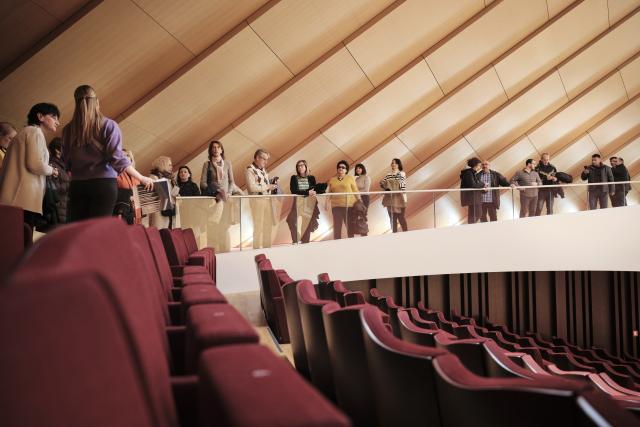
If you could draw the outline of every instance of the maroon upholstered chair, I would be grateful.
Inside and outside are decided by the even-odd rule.
[[[181,233],[177,230],[180,234],[168,229],[161,229],[159,231],[166,254],[174,275],[181,276],[191,273],[204,273],[209,274],[213,279],[213,274],[207,265],[205,257],[198,255],[189,257],[189,255]]]
[[[309,366],[299,310],[297,292],[296,288],[301,281],[294,281],[283,284],[282,288],[286,317],[287,326],[289,334],[292,353],[296,370],[307,379],[310,379]]]
[[[168,371],[161,344],[145,326],[141,315],[136,316],[129,312],[123,293],[114,290],[105,277],[98,272],[79,269],[73,273],[65,269],[48,271],[26,268],[11,280],[11,287],[0,294],[0,341],[4,344],[0,355],[0,393],[3,397],[0,413],[3,425],[62,426],[173,426],[177,425],[176,412],[171,394]]]
[[[322,426],[327,427],[346,427],[351,425],[347,417],[293,370],[288,363],[274,355],[272,351],[263,346],[251,344],[221,346],[202,352],[199,374],[201,381],[199,406],[200,410],[199,425],[203,426],[256,427],[270,426],[291,427]],[[216,396],[215,400],[209,397]]]
[[[0,246],[0,283],[2,283],[13,269],[24,252],[25,248],[26,239],[23,232],[24,218],[23,209],[5,205],[0,205],[0,234],[3,242]]]
[[[314,286],[310,281],[304,280],[299,282],[296,288],[298,300],[298,307],[299,309],[311,380],[315,386],[323,392],[323,394],[333,401],[335,401],[335,391],[330,358],[328,350],[322,317],[322,307],[333,301],[319,299]]]
[[[273,269],[270,261],[265,259],[258,263],[261,292],[261,298],[264,312],[267,323],[277,339],[281,343],[289,343],[289,332],[287,328],[285,307],[281,288],[281,284],[277,271]]]
[[[216,304],[214,305],[198,305],[191,307],[188,311],[186,321],[186,363],[185,368],[187,374],[195,373],[197,369],[198,355],[205,349],[222,345],[237,343],[259,343],[259,336],[250,323],[232,306],[228,304]],[[212,318],[219,320],[215,322],[209,321]]]
[[[216,260],[215,250],[213,248],[207,247],[200,249],[199,250],[193,229],[189,228],[187,229],[175,229],[177,230],[181,230],[182,234],[187,250],[189,256],[200,255],[204,256],[206,260],[208,267],[209,265],[213,275],[213,279],[216,280],[217,267]]]
[[[377,415],[374,408],[376,404],[372,391],[369,371],[366,359],[360,316],[360,311],[365,304],[346,307],[342,307],[335,302],[325,304],[322,310],[323,320],[336,394],[336,401],[352,420],[355,426],[373,426],[378,425]]]

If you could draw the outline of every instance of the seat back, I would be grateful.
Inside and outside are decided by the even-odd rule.
[[[375,404],[372,392],[369,371],[366,358],[359,311],[364,305],[343,308],[333,301],[322,308],[323,319],[336,393],[336,400],[339,406],[348,414],[355,426],[371,426],[378,425],[376,413],[374,409]]]
[[[189,228],[185,229],[182,229],[183,234],[185,243],[189,254],[190,254],[199,250],[193,229]]]
[[[143,263],[127,231],[127,226],[118,218],[101,218],[67,225],[57,229],[35,243],[32,249],[16,272],[10,286],[17,286],[24,281],[39,283],[42,289],[52,286],[48,278],[59,274],[68,275],[84,269],[103,276],[112,298],[117,301],[117,306],[126,320],[122,326],[130,336],[130,340],[138,358],[139,369],[143,369],[147,392],[157,404],[157,411],[166,413],[161,418],[171,418],[171,425],[175,425],[175,415],[169,383],[169,348],[162,314],[159,308],[157,296],[147,282],[148,278],[140,267]]]
[[[375,399],[380,425],[389,426],[393,425],[414,426],[432,425],[437,426],[442,425],[436,393],[435,375],[432,365],[432,358],[445,353],[441,350],[434,349],[405,342],[394,336],[385,324],[383,314],[377,307],[368,304],[360,312],[366,353],[370,371],[372,388]]]
[[[297,371],[306,378],[310,379],[309,367],[308,362],[298,303],[297,292],[296,288],[301,281],[294,281],[285,284],[282,288],[284,298],[287,324],[292,352],[295,366]]]
[[[161,229],[159,231],[165,252],[168,259],[170,265],[173,266],[182,265],[186,264],[187,257],[186,253],[182,253],[179,249],[177,240],[174,236],[169,229]]]
[[[284,300],[278,274],[273,268],[269,260],[265,259],[258,264],[260,278],[261,302],[267,323],[280,343],[288,343],[290,338],[288,333]]]
[[[335,391],[331,364],[322,317],[322,307],[326,304],[333,301],[318,299],[314,285],[309,281],[301,281],[296,288],[300,315],[311,380],[316,387],[322,391],[325,396],[335,401]]]
[[[150,227],[146,228],[141,225],[136,226],[144,230],[146,235],[161,282],[164,289],[170,293],[173,286],[173,277],[168,257],[164,248],[159,230],[154,227]]]
[[[175,415],[171,400],[157,401],[149,385],[144,367],[127,328],[130,319],[120,306],[117,295],[104,277],[95,271],[82,270],[74,272],[32,272],[12,280],[11,287],[0,294],[0,341],[4,344],[0,356],[0,393],[3,397],[0,413],[3,425],[11,426],[62,425],[71,427],[90,426],[100,427],[117,426],[175,426]],[[165,393],[169,393],[168,376],[162,384]]]
[[[0,205],[0,232],[3,242],[0,246],[0,284],[6,278],[13,269],[24,252],[26,239],[23,232],[24,218],[23,209],[5,205]]]

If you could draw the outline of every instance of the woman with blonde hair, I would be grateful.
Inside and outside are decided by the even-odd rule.
[[[160,156],[153,160],[151,166],[150,177],[155,180],[166,179],[168,183],[169,201],[167,208],[159,212],[156,212],[150,215],[150,225],[159,228],[172,228],[173,223],[173,219],[175,215],[175,198],[179,192],[179,188],[176,184],[175,178],[173,172],[173,166],[171,158],[167,156]]]
[[[91,86],[81,85],[74,91],[75,108],[72,120],[63,129],[63,152],[68,170],[72,175],[69,193],[69,218],[71,222],[96,217],[112,215],[117,197],[117,186],[116,179],[119,173],[125,171],[133,178],[138,180],[149,189],[153,187],[153,181],[138,172],[122,150],[122,135],[118,124],[101,113],[97,94]]]

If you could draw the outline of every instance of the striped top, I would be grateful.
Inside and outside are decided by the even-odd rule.
[[[385,190],[390,190],[389,183],[392,179],[398,181],[400,190],[406,190],[406,175],[404,171],[399,171],[396,173],[390,173],[385,176],[380,182],[380,187]]]

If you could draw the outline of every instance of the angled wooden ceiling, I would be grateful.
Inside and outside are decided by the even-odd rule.
[[[140,169],[146,170],[157,155],[170,155],[176,164],[189,162],[198,179],[208,142],[215,137],[224,142],[228,159],[233,163],[237,182],[243,185],[243,170],[257,147],[272,151],[271,174],[286,177],[293,173],[296,160],[305,158],[319,181],[330,178],[339,159],[365,163],[375,183],[385,173],[392,157],[403,159],[410,189],[455,187],[466,158],[475,155],[492,160],[494,168],[511,175],[525,158],[549,151],[560,167],[574,174],[592,153],[626,153],[628,164],[640,170],[640,0],[394,0],[188,0],[181,2],[165,0],[42,1],[13,0],[2,3],[2,38],[9,43],[0,55],[0,119],[23,125],[28,108],[36,102],[51,101],[61,106],[65,123],[73,110],[72,93],[77,85],[87,83],[97,88],[105,113],[120,120],[126,146],[134,150]],[[434,207],[431,195],[410,200],[409,213],[412,223],[428,225],[445,213],[454,224],[463,216],[455,196],[439,198]],[[376,200],[370,218],[380,218],[379,229],[386,227],[384,212]]]

